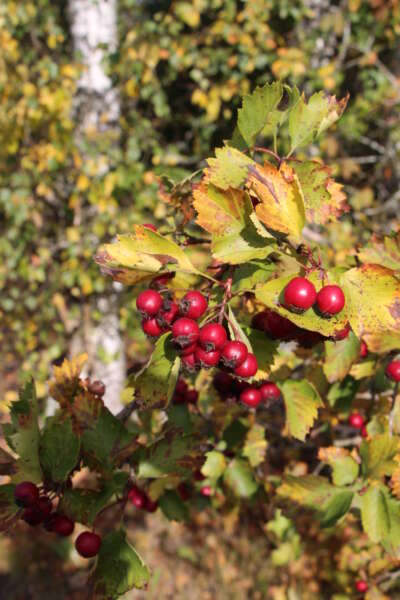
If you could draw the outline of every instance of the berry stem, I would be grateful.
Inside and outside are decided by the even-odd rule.
[[[218,322],[221,324],[224,318],[226,305],[229,300],[231,299],[232,295],[232,277],[229,277],[226,281],[224,285],[225,290],[218,318]]]

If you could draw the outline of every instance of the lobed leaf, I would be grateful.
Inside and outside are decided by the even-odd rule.
[[[286,425],[290,435],[300,440],[304,441],[306,436],[313,425],[318,415],[318,410],[323,404],[321,399],[316,389],[307,380],[287,380],[279,384],[283,397],[286,409]]]
[[[283,92],[283,85],[279,82],[273,82],[262,87],[258,87],[250,94],[243,97],[242,107],[238,110],[238,128],[243,138],[249,147],[253,146],[258,135],[265,129],[272,130],[272,134],[276,132],[277,123],[281,117],[282,113],[277,110],[278,105],[282,98]]]
[[[40,441],[40,461],[46,477],[55,482],[64,482],[76,465],[78,459],[80,448],[80,441],[77,435],[73,432],[71,420],[68,418],[62,422],[52,421],[43,429]]]

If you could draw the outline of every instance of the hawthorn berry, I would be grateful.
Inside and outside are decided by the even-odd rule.
[[[55,515],[51,522],[51,531],[52,531],[62,537],[66,537],[72,534],[74,529],[75,525],[74,521],[63,515]]]
[[[199,344],[207,351],[218,350],[222,350],[224,346],[227,341],[227,335],[225,329],[221,324],[215,323],[210,323],[203,326],[200,331],[199,340]]]
[[[363,593],[367,592],[369,588],[368,583],[364,580],[359,580],[355,582],[355,587],[357,592],[362,593]]]
[[[213,379],[213,383],[214,387],[218,392],[222,398],[228,398],[234,396],[236,391],[236,384],[237,380],[227,373],[223,371],[218,371]]]
[[[297,326],[288,319],[269,309],[265,309],[265,310],[255,315],[252,320],[252,327],[265,332],[270,337],[274,339],[279,339],[283,340],[287,339],[297,332]]]
[[[365,425],[363,425],[361,429],[361,435],[363,438],[367,438],[368,437],[368,433],[367,429]]]
[[[182,317],[177,319],[173,324],[172,329],[172,336],[176,344],[177,344],[183,348],[188,346],[196,342],[199,337],[199,328],[196,322],[192,319],[186,317]]]
[[[180,304],[180,312],[185,316],[192,319],[199,319],[206,311],[208,307],[208,302],[204,295],[200,292],[195,290],[186,293],[182,300]]]
[[[195,372],[199,367],[199,366],[196,360],[195,355],[193,352],[192,354],[188,354],[181,357],[182,366],[188,371],[191,372]]]
[[[350,426],[355,428],[358,429],[362,429],[362,426],[363,428],[365,422],[363,416],[359,413],[354,413],[349,416],[349,420],[348,421]]]
[[[44,515],[37,506],[33,506],[27,508],[23,511],[22,518],[25,522],[32,526],[36,526],[44,521]]]
[[[351,330],[350,324],[348,322],[344,327],[343,329],[334,331],[334,333],[331,338],[335,341],[339,341],[344,339],[347,338]]]
[[[196,469],[193,474],[194,476],[195,481],[202,481],[206,478],[205,477],[202,473],[200,469]]]
[[[155,338],[160,336],[165,333],[166,329],[162,327],[159,323],[156,318],[152,318],[143,320],[142,323],[142,329],[145,334],[150,337]]]
[[[198,346],[196,341],[195,343],[191,344],[188,346],[184,348],[180,349],[179,353],[181,357],[189,354],[194,354]]]
[[[38,509],[42,514],[44,518],[48,517],[52,511],[53,507],[51,500],[46,496],[41,496],[43,497],[40,497],[36,506]]]
[[[21,507],[30,507],[36,504],[39,498],[39,491],[36,485],[33,482],[25,481],[16,485],[14,492],[14,498],[17,505]]]
[[[203,486],[200,491],[201,494],[206,497],[210,497],[213,493],[211,486]]]
[[[262,399],[261,392],[256,388],[249,387],[243,391],[240,395],[240,401],[250,407],[257,407],[260,403]]]
[[[196,404],[198,399],[198,394],[197,390],[192,389],[187,392],[185,396],[185,399],[188,404]]]
[[[173,301],[168,300],[163,303],[163,308],[158,314],[156,318],[158,322],[161,327],[166,328],[172,325],[172,324],[178,316],[179,312],[179,307],[177,303]]]
[[[257,359],[254,354],[250,353],[249,352],[244,362],[239,365],[233,372],[238,376],[244,378],[248,378],[253,376],[257,373],[258,367]]]
[[[368,347],[365,341],[363,340],[362,339],[360,347],[360,351],[359,355],[362,359],[366,357],[368,354]]]
[[[184,379],[180,378],[179,378],[176,384],[175,389],[175,393],[184,395],[187,391],[188,389],[188,385]]]
[[[151,500],[147,495],[146,498],[146,502],[145,500],[144,510],[149,513],[155,513],[158,507],[158,502],[156,501]]]
[[[313,348],[317,344],[323,341],[326,339],[323,335],[317,332],[308,330],[302,328],[298,328],[294,336],[294,340],[298,342],[299,346],[306,349]]]
[[[320,289],[317,295],[316,302],[318,308],[321,313],[326,316],[331,316],[336,314],[340,312],[343,308],[345,304],[345,297],[343,292],[341,288],[337,285],[326,285]]]
[[[146,494],[136,486],[132,486],[129,491],[128,494],[128,499],[135,507],[139,509],[143,509],[145,507],[146,501]]]
[[[158,289],[165,287],[170,280],[175,276],[175,273],[165,273],[154,277],[151,281],[151,287]]]
[[[275,383],[267,381],[267,382],[261,384],[259,388],[260,393],[262,398],[262,400],[266,401],[271,400],[276,400],[280,399],[281,395],[281,391]]]
[[[284,303],[287,308],[297,312],[302,312],[310,308],[315,303],[317,295],[315,288],[312,282],[303,277],[294,277],[287,285],[284,291]]]
[[[190,489],[188,487],[185,483],[180,483],[177,488],[178,493],[182,501],[185,502],[189,500],[191,495]]]
[[[221,354],[218,350],[207,351],[203,348],[201,346],[197,346],[194,353],[196,361],[202,368],[210,368],[216,366],[220,360]]]
[[[157,229],[155,225],[151,223],[145,223],[144,222],[143,227],[150,230],[154,232],[157,232]]]
[[[386,368],[385,372],[387,376],[391,379],[396,382],[400,382],[400,359],[396,359],[389,362]]]
[[[221,360],[225,366],[231,369],[234,369],[244,363],[248,355],[248,350],[246,346],[243,342],[236,340],[232,341],[228,341],[225,345],[221,353]]]
[[[77,551],[82,557],[87,558],[91,558],[97,555],[100,549],[102,541],[100,536],[93,532],[85,531],[80,534],[77,538],[75,542],[75,547]]]
[[[163,299],[160,293],[154,290],[148,289],[139,294],[136,301],[136,307],[141,313],[144,318],[148,318],[154,316],[161,310],[163,303]]]
[[[98,380],[95,380],[89,384],[89,390],[94,394],[100,397],[104,396],[106,389],[105,385],[102,381]]]

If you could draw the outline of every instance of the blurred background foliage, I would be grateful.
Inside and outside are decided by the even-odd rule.
[[[120,134],[116,143],[115,132],[87,130],[77,144],[74,96],[82,66],[73,60],[66,2],[6,0],[0,5],[0,343],[3,351],[0,397],[7,402],[15,398],[18,372],[36,371],[40,396],[44,396],[50,363],[66,355],[74,331],[85,327],[86,301],[108,293],[109,283],[91,259],[100,242],[131,229],[134,223],[153,221],[159,227],[168,211],[160,196],[156,176],[164,172],[177,181],[197,168],[207,156],[231,134],[233,120],[242,95],[254,87],[277,78],[297,86],[307,94],[322,88],[341,97],[350,91],[349,107],[335,130],[321,140],[319,149],[311,147],[310,154],[321,152],[347,190],[352,211],[321,240],[338,262],[361,241],[393,228],[400,199],[399,189],[400,9],[399,0],[196,0],[192,2],[159,0],[119,0],[119,45],[108,61],[107,70],[121,96]],[[121,326],[126,335],[128,366],[146,342],[134,319],[134,295],[128,289],[119,295]]]

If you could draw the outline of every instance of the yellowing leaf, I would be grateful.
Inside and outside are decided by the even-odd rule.
[[[252,467],[256,467],[264,461],[267,448],[267,442],[265,438],[265,433],[264,428],[262,425],[255,423],[247,433],[243,450],[243,454],[249,461]]]
[[[368,263],[375,263],[397,272],[400,272],[400,231],[395,235],[380,238],[374,234],[366,247],[359,249],[358,256],[361,262]]]
[[[266,84],[263,88],[257,87],[251,94],[244,96],[242,106],[238,113],[238,127],[242,136],[249,146],[253,145],[258,134],[267,127],[275,126],[282,113],[276,110],[283,94],[283,90],[281,82],[275,82],[271,84]]]
[[[318,415],[318,410],[323,404],[321,399],[315,388],[307,380],[286,380],[280,385],[286,409],[286,424],[290,434],[297,439],[304,441],[307,434],[313,425]]]

